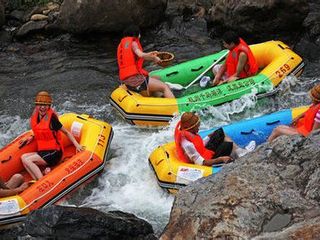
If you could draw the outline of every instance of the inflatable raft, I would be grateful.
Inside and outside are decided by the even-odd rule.
[[[291,74],[298,76],[303,72],[304,65],[303,60],[286,45],[279,41],[270,41],[250,46],[259,66],[260,72],[255,76],[239,80],[213,87],[204,88],[192,93],[185,91],[182,96],[174,99],[170,99],[151,97],[145,97],[138,93],[128,90],[125,86],[121,86],[112,92],[110,99],[112,105],[129,123],[139,125],[166,125],[173,116],[174,113],[179,113],[189,111],[195,111],[237,99],[246,94],[253,93],[259,94],[271,91],[287,76]],[[159,76],[165,82],[186,86],[207,69],[214,62],[218,61],[222,63],[228,50],[226,50],[207,56],[196,59],[163,69],[154,71],[149,74],[152,76]],[[206,74],[212,77],[211,71]]]
[[[70,140],[63,134],[64,155],[61,161],[49,173],[18,195],[4,198],[0,198],[0,224],[6,224],[23,220],[30,211],[53,204],[86,181],[94,176],[103,170],[107,160],[107,154],[113,135],[112,127],[107,123],[94,119],[89,116],[84,114],[80,115],[69,113],[61,116],[59,118],[64,127],[70,131],[81,145],[85,147],[85,151],[77,152]],[[34,141],[27,145],[23,143],[32,133],[32,131],[27,131],[18,137],[9,144],[0,150],[0,176],[6,182],[14,173],[21,173],[24,177],[25,182],[31,180],[31,176],[25,171],[20,158],[22,154],[36,151],[36,142]]]
[[[190,164],[179,161],[176,150],[174,141],[158,147],[154,150],[149,157],[149,163],[154,172],[160,187],[164,188],[173,193],[190,183],[202,177],[205,177],[220,171],[223,165],[210,167],[200,165]],[[289,125],[295,117],[307,110],[307,107],[301,107],[282,111],[281,111],[255,118],[234,123],[229,125],[223,126],[225,133],[231,137],[236,144],[242,147],[246,146],[250,141],[255,140],[257,145],[258,145],[266,141],[274,128],[279,125]],[[201,137],[205,137],[217,128],[212,128],[212,129],[200,132]]]

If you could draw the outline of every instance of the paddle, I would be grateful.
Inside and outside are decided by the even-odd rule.
[[[220,58],[215,61],[206,69],[190,83],[186,86],[185,87],[179,84],[167,82],[165,82],[171,89],[176,90],[183,90],[187,89],[196,82],[200,79],[211,69],[218,63],[222,61],[225,58],[229,51],[226,51]]]

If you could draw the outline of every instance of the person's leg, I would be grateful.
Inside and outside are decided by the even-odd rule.
[[[37,180],[43,177],[43,175],[39,167],[37,166],[45,166],[48,164],[36,153],[32,153],[34,154],[27,154],[29,155],[24,154],[21,156],[22,162],[25,168],[31,176],[33,179]]]
[[[216,64],[212,69],[212,73],[213,73],[215,77],[216,75],[222,66],[222,64]]]
[[[281,125],[277,127],[276,127],[272,132],[268,139],[269,144],[271,142],[278,137],[282,135],[295,135],[300,133],[294,128],[285,125]]]
[[[234,145],[233,142],[222,142],[216,149],[214,157],[215,158],[222,156],[230,156],[232,153],[234,147],[232,146]]]
[[[8,180],[10,181],[6,182],[6,186],[10,189],[13,189],[19,187],[24,181],[24,179],[22,175],[20,174],[15,174]]]
[[[248,145],[244,148],[239,147],[228,135],[225,135],[224,141],[227,142],[232,142],[233,144],[233,146],[231,156],[235,157],[235,156],[239,157],[244,155],[254,150],[256,146],[256,142],[254,141],[250,141]]]
[[[169,87],[169,86],[162,82],[158,79],[153,77],[149,77],[148,89],[150,94],[154,92],[159,92],[157,91],[163,92],[165,98],[174,98],[174,96]]]
[[[212,68],[212,72],[214,75],[213,86],[215,86],[220,85],[223,81],[227,79],[227,77],[226,73],[223,74],[220,79],[217,79],[216,76],[218,72],[219,72],[223,65],[224,64],[217,64]]]
[[[232,142],[233,143],[233,147],[232,151],[234,151],[240,147],[235,143],[233,141],[229,136],[225,134],[224,141],[227,142]]]

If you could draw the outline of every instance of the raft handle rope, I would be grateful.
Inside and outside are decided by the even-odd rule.
[[[24,207],[20,209],[17,211],[9,213],[0,213],[0,216],[3,216],[17,214],[24,211],[24,210],[28,208],[39,200],[44,197],[50,193],[69,177],[76,173],[80,170],[88,163],[91,161],[93,155],[95,150],[97,147],[99,142],[99,138],[98,138],[91,153],[86,161],[78,168],[69,174],[68,174],[65,176],[59,181],[49,190],[42,195],[35,199]],[[89,119],[86,120],[100,127],[100,134],[99,132],[98,136],[101,136],[104,128],[102,124],[99,124]]]
[[[152,104],[140,103],[133,95],[133,100],[134,100],[137,106],[153,106],[162,107],[173,106],[182,105],[195,104],[199,104],[211,102],[214,99],[210,99],[201,101],[192,102],[190,101],[181,103],[165,104]],[[243,91],[247,91],[248,89],[252,89],[256,87],[257,85],[261,85],[266,79],[272,79],[272,78],[276,73],[276,71],[274,71],[269,77],[267,76],[263,79],[251,86],[235,92],[218,97],[220,98],[215,98],[215,100],[227,97],[231,95],[233,95]],[[291,59],[291,55],[290,57],[289,55],[287,61],[284,62],[284,64],[288,63]],[[293,72],[291,71],[285,76],[286,77]],[[271,90],[275,88],[270,89]],[[251,92],[252,94],[252,91]]]

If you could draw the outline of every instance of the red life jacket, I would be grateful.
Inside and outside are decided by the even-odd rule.
[[[129,77],[136,75],[141,74],[145,76],[149,76],[147,71],[143,69],[143,65],[144,59],[142,58],[137,57],[133,50],[132,49],[132,43],[135,42],[137,43],[138,47],[141,51],[143,51],[142,47],[140,43],[139,38],[131,37],[123,37],[118,47],[117,52],[117,56],[119,71],[119,78],[120,80],[124,80],[128,78]]]
[[[215,153],[213,151],[206,149],[202,139],[199,134],[193,134],[188,131],[180,130],[180,122],[176,125],[175,131],[175,135],[174,135],[176,146],[176,150],[180,161],[187,163],[193,163],[185,153],[181,145],[182,137],[184,137],[194,145],[198,153],[206,160],[212,159]]]
[[[317,113],[320,109],[320,103],[319,103],[311,106],[310,107],[305,113],[304,117],[299,119],[297,124],[296,127],[298,132],[304,136],[308,136],[312,130],[313,129],[314,121],[315,118]]]
[[[243,52],[247,55],[247,62],[239,76],[241,78],[245,78],[254,75],[258,72],[258,66],[256,61],[248,45],[240,38],[240,42],[234,49],[230,50],[230,51],[226,59],[226,68],[227,76],[229,77],[235,74],[236,72],[239,59],[239,55],[242,51]]]
[[[62,138],[61,131],[55,131],[50,129],[50,125],[51,119],[52,117],[56,117],[58,118],[57,114],[50,108],[49,108],[45,116],[38,123],[38,119],[39,111],[37,110],[34,111],[31,117],[31,127],[33,131],[35,139],[37,143],[38,151],[53,150],[63,150],[62,147]]]

